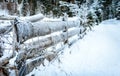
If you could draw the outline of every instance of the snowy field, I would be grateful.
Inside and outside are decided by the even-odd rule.
[[[46,60],[45,65],[47,66],[42,66],[38,67],[35,69],[28,75],[26,76],[31,76],[31,74],[35,74],[35,76],[120,76],[120,46],[120,21],[114,20],[116,19],[110,19],[112,20],[107,20],[102,22],[99,26],[95,26],[92,31],[88,32],[86,36],[81,40],[80,40],[73,45],[69,48],[65,48],[64,53],[63,55],[60,55],[61,63],[57,63],[59,62],[57,60],[51,63],[48,63]]]

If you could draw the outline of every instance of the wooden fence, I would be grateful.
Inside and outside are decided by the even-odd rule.
[[[74,20],[58,21],[40,21],[43,17],[39,19],[35,19],[38,17],[34,17],[35,20],[29,18],[28,20],[24,18],[23,19],[19,18],[11,18],[15,20],[12,22],[12,26],[10,25],[0,28],[0,34],[12,31],[13,33],[13,41],[12,45],[13,49],[13,53],[6,58],[4,58],[0,59],[0,62],[1,66],[5,66],[8,70],[7,66],[8,67],[15,70],[16,72],[16,76],[23,76],[30,73],[34,68],[41,65],[41,64],[44,65],[44,60],[47,59],[48,61],[52,61],[53,60],[57,57],[61,50],[63,50],[65,46],[66,45],[70,43],[69,38],[74,37],[72,36],[79,35],[85,33],[85,29],[81,29],[80,22],[79,18]],[[17,52],[17,56],[15,61],[16,65],[5,65],[8,64],[10,59],[14,57],[14,53]],[[63,45],[55,50],[47,51],[44,49],[52,47],[59,44],[60,43]]]

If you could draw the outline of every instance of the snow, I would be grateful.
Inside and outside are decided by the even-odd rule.
[[[43,14],[39,13],[39,14],[31,16],[23,17],[20,18],[23,20],[28,20],[26,21],[36,22],[43,19],[44,18]]]
[[[30,75],[35,74],[35,76],[120,76],[120,55],[120,47],[119,49],[120,41],[120,32],[119,34],[120,28],[120,21],[114,20],[116,19],[110,19],[112,20],[107,20],[102,22],[99,26],[95,26],[92,31],[88,32],[86,36],[82,39],[78,41],[73,45],[69,48],[66,48],[63,50],[64,54],[59,56],[61,61],[62,62],[58,62],[58,60],[56,60],[52,62],[45,61],[45,65],[47,66],[42,66],[42,65],[36,68],[28,75],[26,76],[32,76]]]
[[[8,11],[6,10],[1,10],[0,8],[0,16],[3,15],[8,15]]]
[[[40,21],[51,22],[56,22],[63,21],[64,15],[63,17],[57,18],[48,18],[46,17]],[[80,19],[77,17],[70,17],[69,16],[68,21],[76,21]]]

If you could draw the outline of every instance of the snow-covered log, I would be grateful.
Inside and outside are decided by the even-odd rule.
[[[13,20],[18,16],[6,16],[2,15],[1,17],[0,15],[0,20]]]
[[[48,54],[41,57],[39,57],[32,61],[28,63],[27,62],[26,73],[27,75],[28,73],[29,75],[30,71],[31,73],[34,68],[35,67],[40,66],[42,64],[44,67],[44,61],[45,59],[49,61],[51,61],[55,58],[57,57],[57,53],[48,53]]]
[[[74,28],[74,29],[68,31],[68,32],[63,32],[57,35],[50,36],[43,39],[37,39],[37,40],[28,43],[25,43],[21,45],[22,48],[22,45],[26,46],[25,48],[29,48],[30,51],[30,48],[34,49],[33,48],[39,48],[40,49],[40,48],[46,48],[53,45],[59,43],[59,42],[63,42],[69,38],[75,35],[80,33],[80,29],[79,28]],[[33,46],[31,47],[31,46]],[[30,46],[30,47],[29,47]],[[27,50],[27,49],[26,50]]]
[[[6,25],[4,26],[0,26],[0,34],[3,34],[11,31],[12,29],[11,25]]]
[[[21,43],[22,43],[27,40],[34,37],[38,36],[42,36],[58,31],[62,31],[63,29],[63,31],[70,28],[79,26],[80,24],[79,20],[75,21],[66,21],[52,22],[43,22],[39,21],[41,22],[32,23],[24,21],[23,21],[16,19],[14,21],[14,24],[15,22],[14,26],[17,32],[16,33],[17,37],[17,41]]]
[[[3,66],[4,66],[9,63],[9,60],[13,57],[13,53],[11,54],[10,54],[6,57],[2,58],[1,56],[0,61],[0,65]]]
[[[56,51],[52,52],[49,52],[45,54],[34,59],[32,59],[27,62],[20,68],[19,73],[21,76],[24,75],[26,75],[30,73],[31,71],[32,73],[32,70],[36,67],[41,65],[45,66],[44,61],[45,59],[49,61],[50,62],[57,58],[59,53],[60,53],[60,51],[64,49],[64,47],[60,47],[62,48],[58,48]]]
[[[41,20],[45,17],[44,16],[43,14],[39,14],[35,15],[26,17],[21,17],[21,19],[30,21],[31,22],[36,22]]]
[[[32,22],[36,22],[41,20],[45,17],[44,16],[43,14],[39,14],[35,15],[26,17],[20,17],[20,19],[25,20]],[[0,20],[13,20],[19,16],[0,16]]]

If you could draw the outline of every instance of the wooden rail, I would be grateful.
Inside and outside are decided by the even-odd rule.
[[[18,19],[16,19],[15,21],[14,28],[15,26],[15,30],[17,30],[16,34],[18,38],[17,39],[18,42],[22,43],[27,40],[34,37],[38,36],[42,36],[50,34],[57,31],[63,31],[70,28],[75,27],[79,27],[80,25],[80,21],[66,21],[52,22],[42,22],[40,21],[35,23],[25,22],[27,21],[22,21]]]

